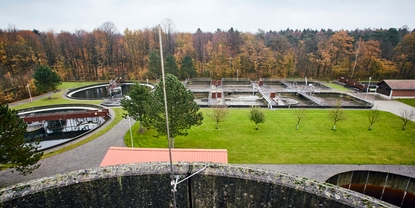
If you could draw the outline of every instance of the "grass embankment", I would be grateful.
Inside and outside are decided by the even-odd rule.
[[[338,84],[334,83],[322,83],[325,85],[339,91],[346,92],[351,92],[354,91],[350,89]]]
[[[415,99],[396,99],[399,101],[406,104],[411,106],[414,107],[415,107]]]
[[[401,130],[402,122],[399,117],[387,112],[381,112],[381,120],[373,126],[373,131],[368,130],[369,125],[366,110],[347,110],[348,120],[338,123],[336,132],[331,130],[332,123],[328,118],[328,110],[306,110],[306,118],[301,122],[299,130],[295,130],[296,118],[293,110],[263,110],[266,114],[266,122],[259,125],[259,130],[255,130],[255,124],[249,121],[248,116],[249,109],[231,109],[228,120],[220,124],[219,130],[215,129],[215,125],[211,118],[205,116],[211,109],[201,109],[205,117],[202,125],[190,128],[188,136],[175,138],[175,148],[227,149],[229,163],[290,164],[404,164],[415,165],[415,122],[409,122],[406,132]],[[156,132],[152,129],[142,133],[138,133],[139,123],[137,122],[133,127],[134,147],[168,148],[166,137],[155,138]],[[130,145],[130,134],[126,131],[125,140],[126,144]]]
[[[34,99],[34,101],[23,104],[16,106],[10,108],[12,108],[17,110],[21,109],[34,107],[47,105],[66,104],[70,103],[71,104],[75,103],[92,104],[99,104],[103,101],[101,100],[75,100],[69,99],[65,97],[64,96],[68,89],[81,87],[83,86],[100,83],[98,82],[63,82],[59,87],[60,91],[56,93],[52,93],[49,100],[49,96],[43,97],[38,99]]]

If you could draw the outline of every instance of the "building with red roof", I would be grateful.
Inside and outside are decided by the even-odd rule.
[[[100,165],[101,166],[109,166],[113,165],[134,163],[151,162],[170,162],[169,152],[169,148],[137,148],[115,147],[110,147]],[[228,160],[227,149],[184,149],[174,148],[171,149],[172,159],[173,162],[207,162],[222,163],[227,164]]]

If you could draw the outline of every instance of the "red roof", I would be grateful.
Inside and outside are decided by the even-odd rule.
[[[415,90],[415,80],[384,80],[379,83],[384,82],[392,89],[395,90]]]
[[[107,166],[120,164],[124,164],[146,162],[169,162],[169,152],[168,148],[137,148],[115,147],[110,147],[100,165],[101,166]],[[208,162],[223,163],[227,164],[228,162],[227,149],[180,149],[174,148],[171,149],[173,162]]]

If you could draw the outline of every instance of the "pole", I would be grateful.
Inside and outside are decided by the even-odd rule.
[[[366,99],[367,101],[367,97],[370,85],[371,77],[369,77],[369,83],[366,89],[365,101]]]
[[[376,85],[376,87],[375,94],[373,98],[372,105],[374,105],[374,101],[376,96],[377,96],[377,90],[379,86]]]
[[[30,84],[27,84],[27,86],[30,98],[31,102],[33,102],[33,99],[31,95],[30,88]]]
[[[162,42],[161,31],[161,27],[162,26],[158,25],[159,30],[159,34],[160,52],[161,63],[162,73],[162,79],[163,87],[164,101],[165,109],[166,123],[168,142],[169,151],[170,165],[171,176],[173,179],[174,170],[173,172],[172,157],[171,148],[172,148],[170,135],[169,128],[168,111],[166,91],[165,80],[164,66],[163,57]],[[176,202],[175,193],[173,190],[173,195],[174,202],[173,204],[175,208],[176,206]]]
[[[130,136],[132,148],[134,147],[132,135],[131,124],[130,120],[131,122],[131,117],[129,116],[128,118],[129,124]]]

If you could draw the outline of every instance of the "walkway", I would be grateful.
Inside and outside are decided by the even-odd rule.
[[[80,169],[85,169],[99,166],[109,147],[112,146],[125,146],[123,139],[125,134],[129,130],[128,120],[124,119],[107,133],[86,144],[74,149],[40,161],[41,167],[28,176],[22,176],[17,173],[13,173],[9,170],[0,171],[0,182],[1,186],[11,185],[16,183],[38,178]],[[295,164],[289,165],[267,164],[245,164],[241,166],[247,166],[286,173],[294,175],[300,176],[319,181],[324,181],[337,173],[354,170],[374,170],[394,173],[409,176],[415,178],[415,166],[407,165],[303,165]],[[399,116],[399,108],[413,108],[398,101],[375,101],[375,106],[380,110],[389,111]],[[104,126],[109,124],[108,121]]]

